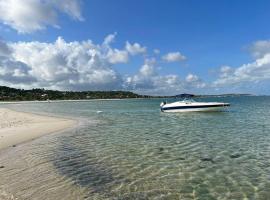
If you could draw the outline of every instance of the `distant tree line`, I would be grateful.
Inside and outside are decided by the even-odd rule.
[[[55,90],[35,89],[27,90],[21,89],[17,89],[4,86],[0,86],[0,101],[31,101],[36,100],[40,101],[49,100],[75,100],[98,99],[113,99],[136,98],[149,98],[152,96],[144,95],[140,95],[132,92],[126,91],[59,91]]]
[[[38,100],[36,101],[53,100],[76,100],[99,99],[114,99],[137,98],[194,98],[215,97],[219,97],[250,96],[250,94],[231,94],[209,95],[203,95],[185,94],[187,93],[170,96],[157,96],[141,95],[128,91],[63,91],[51,90],[39,89],[39,88],[28,90],[12,88],[4,86],[0,86],[0,101],[33,101]]]

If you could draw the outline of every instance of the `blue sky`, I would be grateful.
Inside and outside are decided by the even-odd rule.
[[[87,1],[71,0],[55,1],[27,0],[23,2],[18,0],[0,0],[0,31],[1,35],[0,52],[0,84],[23,88],[41,87],[64,90],[131,90],[139,93],[160,95],[186,92],[206,94],[227,93],[234,92],[241,93],[270,94],[270,29],[268,25],[270,1],[263,1],[223,0],[218,1],[174,0],[169,1],[141,0],[91,0]],[[106,37],[109,43],[103,43]],[[130,46],[128,51],[127,42]]]

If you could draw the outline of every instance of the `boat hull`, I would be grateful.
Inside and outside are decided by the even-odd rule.
[[[205,105],[200,105],[194,106],[190,105],[186,106],[161,106],[161,111],[164,112],[209,112],[224,111],[227,106],[228,108],[229,104],[225,103],[219,103],[221,104]]]

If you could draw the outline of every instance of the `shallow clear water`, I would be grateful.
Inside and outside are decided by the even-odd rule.
[[[81,123],[80,127],[58,134],[51,134],[28,143],[0,152],[0,165],[6,166],[0,170],[0,199],[129,199],[270,199],[270,97],[237,97],[233,98],[203,99],[203,101],[218,101],[229,102],[233,105],[225,112],[193,113],[161,113],[159,109],[160,99],[105,101],[46,103],[36,103],[0,105],[18,110],[67,116],[80,119]]]

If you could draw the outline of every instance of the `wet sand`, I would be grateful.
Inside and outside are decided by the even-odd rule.
[[[0,108],[0,150],[9,147],[14,146],[19,144],[42,136],[51,133],[60,131],[74,126],[78,123],[74,120],[62,118],[46,116],[23,112],[19,112],[5,108]]]

